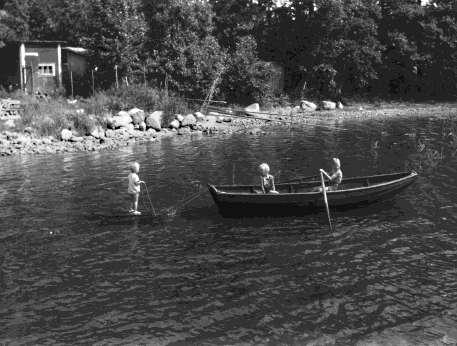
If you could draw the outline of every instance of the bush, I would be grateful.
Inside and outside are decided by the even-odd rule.
[[[254,102],[264,103],[272,98],[272,70],[268,63],[259,60],[257,53],[257,46],[253,37],[249,36],[240,39],[237,44],[236,51],[231,55],[228,68],[223,76],[222,82],[220,88],[222,95],[227,101],[247,104]]]

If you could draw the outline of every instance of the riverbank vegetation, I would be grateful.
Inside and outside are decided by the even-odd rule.
[[[455,1],[443,0],[418,1],[414,0],[381,1],[337,0],[293,0],[280,2],[271,0],[216,0],[194,1],[158,0],[2,0],[0,4],[0,43],[15,40],[64,40],[70,45],[82,46],[90,49],[90,65],[97,68],[95,79],[96,89],[110,89],[115,82],[114,66],[118,67],[120,80],[129,83],[146,83],[157,88],[175,92],[185,97],[204,98],[214,81],[220,77],[213,97],[241,104],[256,102],[266,103],[283,90],[284,95],[291,98],[329,98],[334,100],[361,95],[386,99],[448,99],[457,96],[457,69],[455,63],[457,56],[457,6]],[[272,65],[266,62],[273,62],[283,68],[282,78],[272,77]],[[283,88],[272,88],[272,81],[284,81]]]

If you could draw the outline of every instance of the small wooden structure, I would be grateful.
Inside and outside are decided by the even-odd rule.
[[[0,48],[1,63],[0,66],[0,85],[9,91],[20,89],[29,94],[50,94],[55,92],[64,87],[63,80],[63,72],[64,74],[63,62],[69,59],[76,60],[69,56],[76,52],[63,47],[65,42],[61,41],[23,41],[21,42],[7,42],[4,47]],[[85,62],[80,61],[86,58],[79,58],[78,62],[73,64],[78,68],[78,73],[85,69]]]

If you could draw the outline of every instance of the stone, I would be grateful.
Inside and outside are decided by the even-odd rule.
[[[111,129],[107,129],[105,133],[105,136],[108,138],[114,138],[115,136],[115,131]]]
[[[172,129],[178,129],[180,127],[180,123],[179,120],[175,119],[174,120],[170,122],[169,127]]]
[[[218,123],[222,123],[224,121],[224,117],[223,116],[219,116],[218,118],[217,116],[216,122]]]
[[[191,131],[189,127],[183,127],[178,130],[178,135],[186,135],[191,134]]]
[[[127,113],[128,112],[122,111],[112,118],[113,119],[113,123],[112,127],[116,129],[119,128],[127,128],[130,123],[131,125],[132,121],[132,117]]]
[[[196,125],[197,121],[196,117],[192,114],[187,114],[183,119],[181,122],[181,126],[183,126],[183,127]]]
[[[295,106],[293,109],[293,113],[295,114],[300,113],[301,109],[302,110],[300,106]]]
[[[64,128],[61,132],[61,137],[62,141],[68,141],[72,138],[73,134],[71,130],[65,129]]]
[[[100,125],[93,127],[89,132],[90,136],[95,137],[93,138],[100,139],[105,138],[105,131],[102,126],[98,126]]]
[[[33,130],[31,127],[26,127],[23,131],[24,133],[32,135],[30,134],[33,134],[34,131]]]
[[[344,109],[344,107],[342,103],[343,102],[338,102],[337,105],[337,109],[342,110]]]
[[[155,137],[156,135],[156,130],[152,128],[149,128],[146,132],[147,135],[151,137]]]
[[[146,131],[147,127],[145,122],[144,121],[140,123],[139,126],[139,130],[142,131]]]
[[[70,139],[71,142],[81,142],[85,139],[81,136],[72,136]]]
[[[205,115],[203,113],[199,112],[195,112],[194,115],[197,121],[204,121],[205,119]]]
[[[224,117],[223,120],[223,122],[232,122],[232,118],[230,117]]]
[[[177,114],[175,118],[180,122],[181,122],[185,119],[184,118],[181,114]]]
[[[335,110],[337,105],[335,102],[329,101],[321,101],[320,105],[320,109],[325,110]]]
[[[145,121],[147,128],[151,128],[157,131],[160,131],[161,129],[162,120],[164,111],[155,111],[147,116]]]
[[[255,116],[256,114],[254,113],[259,113],[260,111],[260,105],[258,103],[254,103],[244,108],[244,112],[248,115]]]
[[[8,128],[13,128],[15,127],[15,123],[13,119],[10,119],[4,122],[4,126]]]
[[[317,105],[314,103],[304,100],[303,99],[300,103],[300,106],[302,110],[311,111],[315,111],[317,109]]]
[[[132,121],[134,125],[138,125],[145,120],[145,112],[142,110],[138,108],[134,108],[130,110],[129,109],[128,113],[132,119]]]

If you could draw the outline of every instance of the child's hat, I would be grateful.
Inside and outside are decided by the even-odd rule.
[[[340,159],[336,158],[334,158],[332,159],[335,165],[339,167],[341,166]]]

